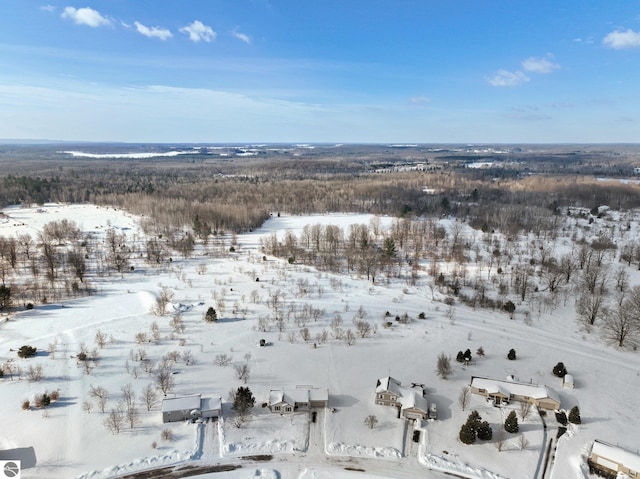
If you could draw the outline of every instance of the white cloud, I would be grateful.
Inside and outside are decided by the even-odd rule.
[[[640,32],[636,32],[628,28],[626,31],[622,31],[618,30],[607,34],[603,40],[603,44],[609,48],[618,49],[636,48],[640,47]]]
[[[410,98],[410,102],[412,105],[421,106],[428,105],[431,101],[431,99],[423,95],[418,95]]]
[[[251,38],[247,35],[236,30],[235,30],[230,33],[234,36],[234,37],[242,41],[247,44],[251,44]]]
[[[97,11],[88,7],[81,8],[77,9],[73,7],[66,7],[61,15],[62,18],[69,19],[80,25],[86,25],[92,27],[106,26],[111,25],[111,21],[106,17],[102,15]]]
[[[180,29],[180,32],[184,33],[189,35],[189,39],[196,43],[201,41],[210,42],[217,37],[217,33],[209,26],[205,25],[199,20],[195,20],[195,21],[188,25]]]
[[[137,31],[141,34],[150,38],[157,38],[161,40],[167,40],[173,36],[170,30],[162,28],[156,27],[148,27],[144,25],[137,21],[135,21],[134,24]]]
[[[550,73],[555,70],[560,68],[559,64],[553,62],[553,56],[549,54],[545,57],[541,58],[531,57],[527,59],[522,62],[522,67],[527,71],[542,74],[546,74]]]
[[[42,11],[53,12],[56,10],[55,6],[51,5],[43,5],[45,6],[41,6],[40,8]]]
[[[512,72],[505,70],[501,69],[496,72],[493,76],[486,79],[489,84],[496,87],[501,87],[516,86],[529,81],[529,78],[525,74],[520,71]]]

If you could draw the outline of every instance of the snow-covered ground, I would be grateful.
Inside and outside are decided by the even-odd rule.
[[[243,465],[239,470],[202,476],[211,478],[280,477],[302,479],[404,477],[443,477],[433,469],[481,479],[530,479],[540,472],[541,452],[549,437],[555,437],[557,423],[551,413],[546,434],[538,414],[529,415],[517,434],[507,434],[504,449],[498,452],[494,438],[510,407],[499,409],[474,396],[465,412],[456,403],[461,389],[473,375],[501,378],[510,375],[554,388],[567,410],[578,404],[584,424],[572,427],[560,440],[549,479],[585,478],[584,455],[595,438],[637,449],[640,361],[636,352],[617,350],[577,328],[572,297],[552,313],[532,314],[529,326],[519,315],[512,321],[506,313],[456,306],[453,320],[440,296],[426,286],[431,280],[424,274],[415,287],[400,282],[382,286],[354,276],[337,276],[263,255],[258,249],[261,236],[320,222],[342,226],[370,221],[370,215],[331,214],[308,217],[271,218],[259,231],[237,237],[240,246],[230,258],[215,258],[198,252],[189,260],[174,259],[169,268],[155,274],[143,266],[123,275],[92,279],[99,293],[11,314],[0,323],[0,363],[10,360],[25,370],[31,365],[43,365],[44,380],[0,378],[0,459],[22,459],[24,478],[65,478],[104,479],[151,468],[183,463]],[[103,424],[109,410],[122,400],[121,388],[130,383],[139,400],[143,389],[155,380],[134,357],[141,348],[156,363],[170,351],[191,352],[196,362],[190,366],[178,361],[174,367],[175,388],[170,394],[220,395],[227,402],[228,391],[244,384],[235,377],[233,365],[249,363],[249,386],[257,401],[249,420],[239,428],[234,427],[229,403],[223,405],[223,421],[208,424],[162,423],[158,402],[149,412],[141,404],[138,424],[113,435]],[[48,205],[40,208],[9,208],[0,225],[0,237],[27,232],[34,236],[45,223],[64,218],[73,219],[83,231],[101,235],[111,226],[131,236],[141,235],[135,216],[107,207]],[[423,422],[420,445],[411,441],[412,427],[396,417],[394,410],[373,404],[376,379],[390,375],[407,385],[413,382],[425,384],[429,401],[437,403],[439,420]],[[280,417],[261,407],[271,389],[297,385],[328,387],[331,409],[322,412],[314,424],[306,413]],[[323,316],[306,324],[313,340],[304,342],[292,317],[282,333],[272,324],[267,332],[259,330],[259,318],[269,316],[268,295],[279,289],[287,302],[325,309]],[[375,332],[350,346],[329,336],[327,343],[317,343],[316,336],[340,313],[347,328],[361,305]],[[458,432],[473,408],[493,426],[494,440],[466,446],[458,442]],[[453,361],[454,373],[447,381],[436,377],[436,356],[482,346],[486,354],[467,367]],[[163,285],[175,293],[172,307],[183,311],[185,333],[175,333],[170,325],[171,315],[155,316],[149,312]],[[93,350],[97,329],[110,337],[89,374],[75,357],[83,344]],[[46,392],[59,391],[60,398],[46,409],[21,410],[23,401]],[[550,370],[561,360],[576,380],[576,389],[564,389]],[[216,324],[203,322],[204,312],[224,293],[225,310]],[[384,312],[408,313],[413,322],[382,328]],[[103,414],[89,395],[90,388],[101,386],[111,394]],[[136,344],[136,333],[150,333],[154,321],[161,331],[158,341]],[[26,343],[40,350],[35,358],[20,360],[15,351]],[[306,295],[298,295],[297,280],[306,279],[312,287]],[[215,366],[216,355],[232,355],[231,366]],[[379,422],[372,430],[362,423],[367,415],[375,415]],[[246,456],[273,455],[269,461],[257,465]],[[518,353],[517,361],[507,361],[506,352],[513,347]],[[161,432],[168,427],[173,440],[162,441]],[[526,448],[521,450],[521,434],[526,437]],[[633,285],[640,282],[631,267]],[[45,352],[55,343],[55,355]],[[389,225],[392,219],[382,218],[381,225]],[[236,304],[247,313],[233,312]],[[261,338],[270,345],[258,347]],[[426,320],[416,319],[424,311]]]

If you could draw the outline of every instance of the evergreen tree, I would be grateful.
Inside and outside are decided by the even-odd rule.
[[[217,319],[217,314],[214,308],[213,307],[209,307],[205,315],[205,321],[210,322],[216,322],[218,318]]]
[[[248,387],[242,387],[242,386],[237,389],[233,402],[232,409],[241,415],[246,414],[255,404],[255,399],[252,393]]]
[[[518,421],[515,410],[512,410],[507,417],[504,424],[504,428],[507,432],[511,433],[515,433],[518,432],[519,428]]]
[[[552,371],[555,376],[558,377],[562,378],[567,374],[567,370],[563,363],[564,362],[558,362]]]
[[[36,355],[37,348],[28,345],[24,345],[19,348],[17,353],[20,358],[26,358],[31,357]]]
[[[507,358],[510,360],[515,360],[516,358],[516,353],[515,349],[510,349],[508,353]]]
[[[456,361],[461,363],[464,362],[464,355],[462,351],[458,351],[456,358]]]
[[[459,437],[460,441],[465,444],[469,445],[475,443],[476,439],[476,434],[473,428],[467,423],[462,425],[460,430]]]
[[[477,438],[481,440],[491,440],[492,438],[492,429],[488,422],[487,421],[483,421],[479,426],[477,430]]]
[[[573,424],[581,424],[581,418],[579,409],[577,405],[570,410],[568,417],[568,421],[572,423]]]
[[[471,349],[467,349],[464,353],[463,358],[465,362],[470,362],[472,358],[472,354],[470,350]]]
[[[11,289],[3,284],[1,285],[0,286],[0,310],[4,309],[10,306],[12,301],[11,296]]]

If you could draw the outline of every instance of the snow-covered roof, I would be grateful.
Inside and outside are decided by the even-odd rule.
[[[635,472],[640,472],[640,455],[631,452],[621,448],[599,440],[595,440],[592,447],[592,454],[595,454],[599,456],[621,464]]]
[[[328,401],[328,388],[298,387],[275,390],[271,390],[269,394],[269,405],[273,405],[281,403],[286,403],[292,405],[299,403],[308,403],[311,401]]]
[[[222,401],[222,397],[209,397],[205,398],[202,398],[200,408],[203,411],[208,411],[221,410]]]
[[[309,389],[309,397],[310,401],[328,401],[328,396],[329,396],[327,388],[311,388],[313,389]]]
[[[284,402],[284,391],[282,390],[271,390],[269,394],[269,405],[272,405]]]
[[[535,385],[531,384],[477,377],[472,377],[471,386],[481,389],[485,389],[489,393],[500,393],[507,396],[514,395],[539,399],[549,398],[560,403],[559,397],[551,390],[544,386]]]
[[[290,404],[301,403],[309,403],[309,389],[304,388],[290,388],[284,390],[284,394],[285,402]]]
[[[387,376],[378,380],[378,384],[376,388],[376,393],[384,392],[388,391],[400,396],[402,395],[401,387],[401,383],[397,380],[389,376]]]
[[[201,405],[201,395],[199,394],[197,395],[185,396],[170,398],[164,398],[162,402],[162,412],[177,411],[191,410],[195,409],[199,409]]]
[[[420,394],[414,390],[404,389],[401,400],[402,410],[410,408],[414,408],[422,410],[425,414],[429,411],[428,401]]]

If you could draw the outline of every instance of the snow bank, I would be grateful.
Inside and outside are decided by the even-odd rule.
[[[397,449],[389,447],[375,447],[356,445],[348,445],[341,443],[337,443],[333,442],[328,444],[326,448],[326,453],[334,455],[348,456],[369,457],[379,459],[398,459],[402,457],[400,453]]]

